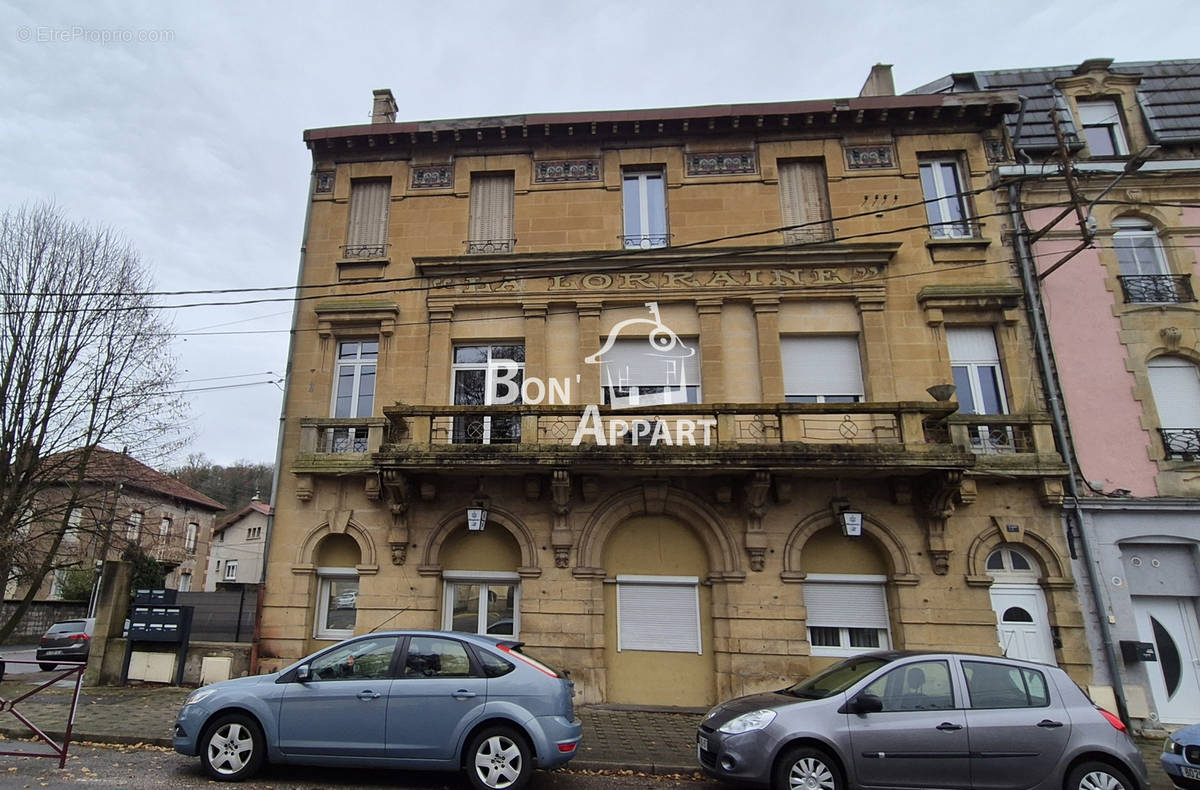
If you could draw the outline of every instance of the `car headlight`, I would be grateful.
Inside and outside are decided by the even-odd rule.
[[[192,692],[187,698],[184,703],[185,706],[190,704],[197,703],[212,695],[217,690],[210,688],[203,688]]]
[[[776,718],[776,712],[768,709],[761,709],[743,714],[731,720],[719,728],[720,732],[728,734],[736,734],[765,728]]]
[[[1167,754],[1180,755],[1183,751],[1183,745],[1175,741],[1171,737],[1167,737],[1164,742],[1163,749],[1163,753]]]

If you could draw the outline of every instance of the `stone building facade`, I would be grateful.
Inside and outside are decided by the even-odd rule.
[[[260,666],[269,671],[344,636],[381,627],[454,628],[517,636],[539,655],[572,671],[580,700],[704,706],[729,695],[770,688],[845,656],[875,647],[958,649],[1040,657],[1086,678],[1090,661],[1059,516],[1063,462],[1054,446],[1029,348],[1029,330],[988,174],[1006,149],[1002,117],[1016,108],[1016,95],[893,96],[889,74],[877,74],[859,98],[766,104],[397,123],[391,91],[376,91],[373,124],[306,131],[313,173],[285,409],[285,424],[259,647]],[[1014,606],[1028,618],[1005,621]]]
[[[1130,717],[1144,728],[1200,722],[1200,344],[1200,320],[1195,293],[1195,240],[1200,228],[1200,60],[1121,63],[1096,58],[1077,65],[951,75],[919,91],[1018,91],[1028,99],[1024,112],[1010,115],[1007,122],[1016,147],[1029,158],[998,167],[1000,180],[1019,186],[1015,193],[1032,241],[1030,252],[1077,462],[1076,501],[1068,525],[1080,549],[1075,563],[1099,683],[1116,686]],[[1153,657],[1145,661],[1137,646],[1151,646]],[[1071,179],[1064,177],[1062,161],[1071,162]]]

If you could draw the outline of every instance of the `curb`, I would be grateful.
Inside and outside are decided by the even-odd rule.
[[[143,745],[165,747],[169,748],[173,747],[173,739],[160,737],[140,737],[123,735],[90,733],[85,731],[73,730],[71,737],[71,744],[77,744],[83,742],[105,745],[117,745],[130,746],[139,744]],[[10,739],[27,741],[32,738],[36,738],[33,732],[26,728],[0,727],[0,735]],[[43,730],[48,737],[60,743],[65,737],[65,730]]]

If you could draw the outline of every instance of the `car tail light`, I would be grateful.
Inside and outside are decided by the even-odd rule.
[[[44,646],[47,642],[47,638],[43,636],[40,641],[40,645]]]
[[[76,633],[78,634],[73,634],[68,638],[74,642],[88,641],[90,639],[88,635],[83,633]]]
[[[1097,706],[1098,712],[1116,729],[1127,734],[1127,728],[1120,718],[1106,710]]]

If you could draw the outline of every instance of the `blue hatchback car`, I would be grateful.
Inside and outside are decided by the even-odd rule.
[[[198,755],[207,774],[219,781],[239,781],[253,776],[265,762],[428,770],[464,770],[471,784],[480,790],[520,790],[535,769],[563,765],[577,753],[582,726],[574,714],[572,681],[521,650],[522,642],[498,637],[439,631],[393,631],[357,636],[314,654],[277,673],[229,680],[197,689],[185,700],[175,725],[174,750],[189,756]]]
[[[1200,790],[1200,723],[1183,728],[1170,735],[1164,743],[1164,748],[1161,760],[1163,768],[1176,787],[1182,790]]]

